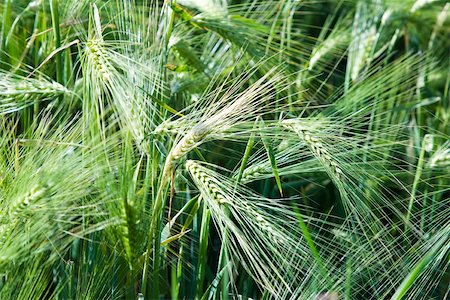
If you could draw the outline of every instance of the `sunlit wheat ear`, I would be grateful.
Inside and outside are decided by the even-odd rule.
[[[370,181],[377,181],[376,174],[370,174],[371,168],[377,166],[383,169],[383,164],[373,159],[373,166],[363,160],[363,155],[364,151],[359,151],[358,148],[364,149],[363,139],[359,137],[355,138],[344,137],[332,126],[319,128],[309,127],[301,119],[282,120],[282,125],[286,128],[296,133],[301,141],[306,145],[309,150],[317,160],[328,175],[339,192],[343,206],[348,213],[353,215],[356,219],[356,223],[363,231],[368,230],[375,232],[382,226],[373,208],[377,209],[386,205],[401,215],[378,191],[369,185]],[[368,155],[369,161],[378,155],[376,148],[373,153]],[[371,220],[372,224],[372,228],[368,228],[364,225],[367,220]],[[335,159],[339,156],[339,160]]]
[[[64,252],[74,239],[107,226],[111,222],[97,217],[103,214],[98,204],[104,200],[104,196],[101,192],[92,197],[94,181],[106,164],[100,162],[105,152],[101,146],[97,145],[88,146],[81,143],[82,139],[81,121],[59,119],[53,120],[49,117],[42,117],[27,135],[28,139],[17,139],[19,150],[18,157],[13,153],[9,153],[7,169],[15,170],[15,176],[8,179],[8,186],[2,189],[2,194],[0,204],[0,221],[3,233],[2,250],[0,254],[0,264],[14,261],[19,263],[43,252],[51,249],[55,252],[47,260],[52,261],[58,258],[58,253]],[[88,226],[82,226],[83,218],[88,216],[93,219]],[[89,203],[84,201],[89,197]]]
[[[309,251],[303,243],[302,236],[295,215],[290,207],[283,204],[282,200],[271,200],[251,193],[245,189],[237,188],[234,182],[227,178],[194,161],[186,161],[186,167],[199,190],[203,199],[210,210],[213,220],[221,233],[227,230],[229,240],[226,241],[226,246],[233,257],[237,258],[251,276],[260,284],[262,288],[267,290],[275,296],[287,289],[290,290],[300,279],[300,271],[311,268],[313,261]]]
[[[434,169],[450,167],[450,141],[447,141],[447,142],[440,146],[431,157],[429,160],[428,164],[429,168]]]
[[[224,204],[228,202],[226,194],[220,189],[217,181],[206,173],[203,167],[202,167],[196,162],[189,159],[186,163],[186,167],[192,176],[194,181],[199,184],[199,188],[209,195],[208,198],[216,200],[216,204],[220,205]]]
[[[230,88],[224,91],[219,89],[216,95],[212,95],[210,99],[204,99],[201,106],[195,105],[194,108],[198,108],[179,120],[185,124],[193,124],[191,128],[187,128],[185,132],[180,136],[167,157],[165,170],[170,170],[174,164],[188,153],[202,144],[213,139],[220,139],[235,138],[238,136],[231,134],[226,134],[230,129],[252,120],[269,112],[270,106],[274,103],[267,104],[275,94],[274,89],[278,88],[283,89],[286,85],[284,79],[280,74],[276,73],[276,69],[273,69],[240,93],[239,91],[244,82],[238,82]],[[223,91],[223,96],[217,99]]]
[[[8,74],[0,70],[0,114],[5,114],[21,110],[37,102],[53,100],[57,98],[61,95],[68,94],[70,91],[60,84],[52,81],[44,77],[39,79],[23,77],[21,76]]]
[[[84,67],[85,77],[90,79],[85,82],[85,89],[90,97],[84,101],[99,101],[95,113],[103,112],[111,107],[115,112],[122,125],[125,126],[132,132],[135,139],[139,145],[143,142],[148,121],[148,117],[144,112],[144,100],[141,104],[139,99],[135,96],[143,96],[137,91],[138,87],[132,88],[133,84],[127,80],[111,62],[112,58],[109,52],[106,51],[104,42],[98,38],[93,38],[86,43],[85,52],[85,62]],[[87,112],[85,113],[94,116],[94,112]],[[101,115],[100,118],[105,118],[107,115]]]
[[[107,59],[108,55],[104,48],[105,46],[103,40],[100,38],[91,38],[86,44],[86,52],[88,59],[92,64],[92,66],[98,74],[98,76],[106,82],[110,80],[111,76],[111,68],[113,68],[109,60]]]
[[[265,261],[258,257],[259,254],[256,245],[251,245],[252,241],[238,227],[225,212],[225,206],[227,204],[226,208],[233,212],[238,209],[237,204],[234,200],[223,192],[217,179],[207,174],[205,169],[193,161],[187,161],[186,166],[197,186],[200,190],[204,199],[211,211],[214,220],[222,232],[226,227],[231,236],[230,243],[238,243],[233,247],[229,247],[233,256],[236,254],[248,261],[242,261],[246,268],[250,268],[250,274],[256,278],[265,288],[270,289],[272,293],[275,292],[275,287],[273,287],[273,275],[270,269],[276,267],[272,265],[265,265]],[[273,261],[278,258],[272,257]],[[238,246],[242,251],[237,250]],[[277,272],[278,270],[273,270]]]
[[[315,156],[322,164],[325,168],[330,176],[331,177],[337,180],[345,180],[345,178],[338,162],[334,158],[327,148],[322,142],[320,138],[309,128],[294,120],[284,120],[282,123],[283,126],[295,132],[300,138],[307,146]]]
[[[48,197],[51,195],[51,189],[52,183],[48,183],[40,184],[38,183],[27,193],[22,197],[16,200],[12,205],[10,209],[9,213],[12,218],[22,217],[26,217],[27,214],[30,208],[33,208],[33,206],[39,206],[39,201]]]
[[[149,142],[146,137],[154,126],[151,116],[156,113],[156,106],[151,97],[153,93],[163,88],[160,72],[151,61],[141,62],[139,56],[134,57],[123,53],[129,50],[126,45],[108,43],[103,38],[100,17],[97,7],[93,4],[93,11],[91,17],[94,25],[84,46],[81,65],[84,76],[83,87],[84,91],[85,111],[84,115],[92,118],[101,125],[109,115],[112,108],[115,118],[120,119],[120,124],[131,132],[136,142],[142,151],[148,151]]]

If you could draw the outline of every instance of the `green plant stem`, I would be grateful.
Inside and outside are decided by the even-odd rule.
[[[423,138],[419,157],[416,170],[415,176],[409,201],[407,213],[405,219],[405,238],[410,224],[410,222],[414,201],[415,201],[417,188],[420,180],[423,168],[426,143],[426,138]]]
[[[305,239],[312,254],[318,265],[320,270],[323,277],[324,278],[328,278],[327,273],[328,273],[326,270],[325,265],[318,251],[312,238],[311,234],[306,225],[303,219],[303,217],[299,210],[296,208],[294,208],[295,214],[302,232],[303,236]]]
[[[222,237],[222,241],[220,250],[219,261],[219,265],[218,270],[223,270],[223,272],[221,280],[221,291],[222,299],[228,299],[229,297],[229,260],[228,251],[226,247],[226,246],[228,242],[228,231],[226,227],[225,228]],[[224,207],[224,212],[228,217],[230,214],[230,212],[228,208]]]
[[[52,22],[53,31],[54,35],[55,49],[57,49],[61,47],[60,25],[59,18],[59,1],[57,0],[51,0],[50,2],[50,6]],[[56,68],[56,81],[62,84],[64,83],[63,80],[63,71],[64,67],[62,63],[61,51],[59,51],[55,54]]]
[[[198,258],[197,267],[196,290],[196,299],[200,299],[203,294],[203,288],[205,276],[205,272],[207,263],[207,253],[209,232],[210,216],[210,212],[205,202],[203,200],[203,208],[201,224],[200,229],[200,241]]]
[[[7,47],[7,37],[11,27],[11,0],[5,0],[5,3],[3,9],[2,31],[0,47],[0,69],[4,69],[8,68],[8,60],[9,62]]]

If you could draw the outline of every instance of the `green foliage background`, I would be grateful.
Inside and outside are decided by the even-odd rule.
[[[450,3],[436,0],[270,0],[266,1],[188,0],[108,0],[1,0],[0,9],[0,299],[448,299],[450,292],[450,109]]]

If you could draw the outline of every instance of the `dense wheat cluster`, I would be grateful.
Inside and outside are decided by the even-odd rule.
[[[303,299],[307,300],[414,299],[450,299],[450,2],[436,0],[6,0],[0,2],[0,251],[0,299]]]

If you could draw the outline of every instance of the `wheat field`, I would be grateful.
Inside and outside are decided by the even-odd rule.
[[[450,299],[450,2],[435,0],[13,0],[1,0],[0,5],[0,251],[0,300],[59,299],[292,299],[318,300],[383,299]]]

